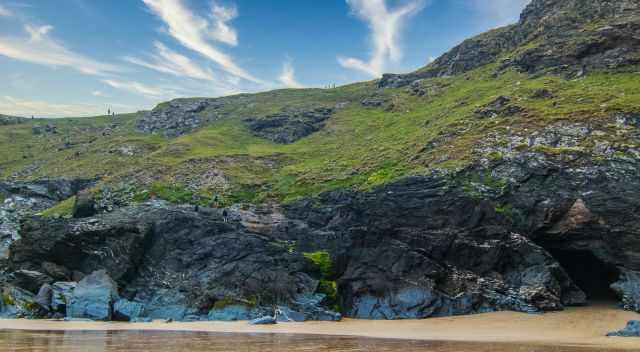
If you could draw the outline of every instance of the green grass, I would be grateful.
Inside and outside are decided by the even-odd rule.
[[[497,65],[489,65],[458,76],[427,79],[421,84],[432,89],[426,97],[411,96],[406,89],[377,90],[373,82],[359,83],[333,89],[282,90],[257,94],[228,97],[229,104],[223,108],[222,118],[192,133],[173,139],[136,132],[134,127],[139,114],[104,117],[59,119],[50,121],[34,120],[21,125],[0,127],[0,177],[14,176],[18,179],[35,179],[43,177],[100,177],[106,185],[124,181],[134,183],[141,189],[153,189],[162,197],[177,202],[191,202],[190,198],[206,198],[218,194],[224,205],[240,202],[258,202],[274,199],[286,202],[340,188],[370,189],[408,175],[423,174],[434,168],[459,169],[474,161],[473,148],[490,133],[506,131],[509,127],[538,129],[560,121],[599,121],[618,111],[637,111],[640,98],[640,81],[635,73],[590,72],[585,79],[568,80],[552,75],[533,76],[513,71],[507,71],[495,76]],[[289,145],[277,144],[251,135],[242,122],[245,117],[259,117],[287,108],[310,108],[343,105],[322,130]],[[186,191],[177,174],[189,172],[188,165],[201,161],[223,172],[230,186]],[[510,97],[513,104],[523,107],[525,112],[515,116],[490,119],[478,119],[474,112],[501,95]],[[392,97],[395,103],[393,111],[361,106],[360,101],[374,93]],[[59,134],[36,136],[31,134],[32,125],[52,123],[58,127]],[[543,87],[555,95],[550,99],[534,99],[532,94]],[[615,142],[636,143],[623,135],[611,134],[608,138]],[[134,155],[127,155],[119,150],[124,147],[134,148]],[[74,144],[72,148],[64,149],[64,142]],[[490,159],[498,160],[503,156],[496,154]],[[563,152],[556,150],[543,150],[550,153]],[[109,128],[112,133],[103,135]]]
[[[74,196],[58,203],[52,207],[42,212],[41,215],[46,217],[57,216],[70,216],[73,214],[73,210],[75,203],[76,197]]]
[[[318,267],[320,274],[320,278],[317,290],[317,292],[322,293],[326,295],[325,301],[328,306],[339,312],[337,283],[334,279],[334,271],[333,262],[330,255],[327,251],[321,250],[323,251],[309,252],[303,253],[304,257]]]

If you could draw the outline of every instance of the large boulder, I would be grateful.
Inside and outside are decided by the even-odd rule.
[[[621,330],[607,333],[607,336],[628,337],[640,337],[640,320],[633,320],[628,322],[625,328]]]
[[[77,285],[77,282],[56,282],[51,285],[51,307],[52,311],[65,315],[66,315],[67,306],[69,305],[71,301],[73,296],[73,292]]]
[[[640,272],[623,269],[620,276],[619,280],[611,285],[611,287],[621,298],[622,308],[640,313]]]
[[[145,317],[146,313],[144,304],[137,302],[133,302],[125,299],[121,299],[116,301],[113,307],[113,316],[114,320],[133,321],[137,321],[140,319]]]
[[[111,320],[112,316],[113,305],[118,298],[118,292],[117,285],[109,276],[105,270],[99,270],[86,277],[80,281],[74,290],[67,311],[67,317],[72,318],[86,318],[96,320]]]

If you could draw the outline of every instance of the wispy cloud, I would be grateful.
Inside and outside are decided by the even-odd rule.
[[[304,86],[296,80],[295,75],[295,70],[293,67],[291,59],[287,59],[283,64],[281,73],[279,77],[279,81],[287,88],[304,88]]]
[[[215,41],[233,45],[237,45],[237,36],[235,31],[228,26],[228,21],[237,16],[237,10],[223,7],[213,3],[211,21],[194,14],[181,0],[142,0],[152,12],[164,22],[168,33],[185,47],[198,53],[218,64],[225,72],[255,83],[261,83],[261,81],[254,77],[238,65],[233,58],[214,46],[211,42]]]
[[[161,43],[156,41],[155,43],[157,54],[152,57],[152,61],[150,62],[134,57],[125,57],[124,59],[129,62],[138,65],[154,70],[180,77],[186,77],[203,80],[214,81],[214,74],[209,70],[199,66],[187,57],[171,50]]]
[[[43,101],[18,98],[11,96],[2,96],[0,99],[0,111],[4,114],[29,117],[33,115],[37,117],[49,117],[90,116],[100,115],[106,112],[106,105],[98,104],[81,103],[71,104],[54,103]],[[133,108],[127,105],[119,104],[110,104],[110,106],[115,107],[123,111],[131,111]]]
[[[372,54],[368,62],[355,58],[349,58],[339,57],[338,59],[341,65],[347,68],[354,69],[364,72],[372,76],[377,77],[384,73],[386,66],[389,62],[398,62],[402,56],[402,51],[400,48],[400,36],[403,25],[407,19],[421,11],[426,5],[426,0],[413,0],[398,8],[391,10],[388,9],[385,0],[346,0],[354,15],[367,23],[371,32],[371,38]]]
[[[167,88],[158,86],[153,86],[134,81],[123,81],[112,79],[103,79],[102,82],[114,88],[120,89],[128,92],[144,96],[151,99],[171,98],[177,96],[176,92],[172,89]]]
[[[229,45],[236,46],[238,45],[237,33],[235,29],[229,26],[227,23],[236,18],[238,15],[237,7],[233,6],[229,7],[222,6],[214,2],[212,4],[212,13],[211,17],[213,22],[212,25],[212,30],[210,33],[212,39]]]
[[[107,95],[101,91],[97,90],[92,92],[92,95],[96,97],[108,97],[108,95]]]
[[[23,36],[4,36],[0,37],[0,54],[16,60],[55,67],[62,66],[77,70],[85,74],[94,75],[105,75],[109,73],[118,72],[123,70],[116,66],[98,61],[66,48],[66,47],[50,35],[53,27],[48,25],[40,26],[35,26],[27,24],[23,27],[27,35]]]
[[[0,4],[0,17],[7,17],[12,16],[12,12],[10,11],[5,7],[4,8],[2,4]]]

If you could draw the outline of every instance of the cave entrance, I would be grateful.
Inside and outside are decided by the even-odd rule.
[[[549,252],[560,264],[565,270],[574,283],[586,294],[589,302],[600,301],[618,301],[616,293],[610,288],[611,284],[618,280],[620,274],[615,265],[607,264],[595,256],[592,252],[588,251],[554,249],[550,249]]]

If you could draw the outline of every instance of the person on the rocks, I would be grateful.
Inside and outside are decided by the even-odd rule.
[[[223,221],[225,223],[229,222],[228,221],[228,213],[226,209],[224,209],[222,213]]]

